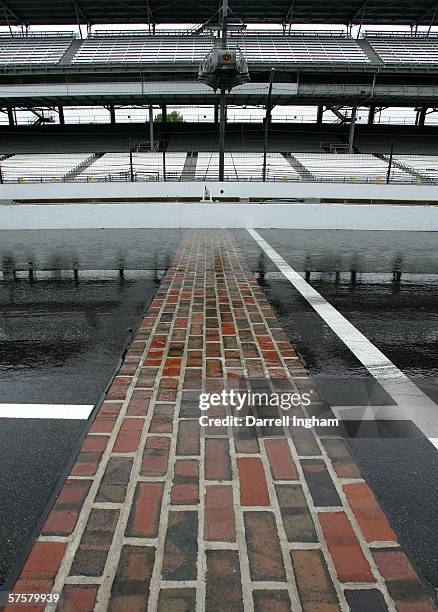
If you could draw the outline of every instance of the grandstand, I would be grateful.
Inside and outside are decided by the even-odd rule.
[[[220,14],[209,4],[173,2],[171,9],[150,1],[146,7],[134,0],[124,3],[123,13],[115,2],[104,3],[107,9],[82,1],[78,11],[62,0],[49,15],[35,4],[17,1],[5,8],[0,39],[0,104],[8,125],[0,126],[0,178],[4,183],[79,182],[213,181],[220,175],[220,160],[223,155],[222,180],[292,182],[431,184],[436,181],[437,138],[434,129],[425,125],[438,100],[438,58],[437,13],[428,2],[350,2],[348,6],[335,0],[323,7],[300,0],[269,5],[263,0],[251,4],[231,1],[227,43],[230,49],[239,49],[248,65],[251,80],[228,91],[226,104],[242,107],[243,116],[247,105],[258,107],[266,117],[258,124],[232,123],[224,114],[226,140],[220,149],[219,94],[197,79],[199,67],[212,48],[220,43]],[[202,126],[187,119],[176,125],[167,120],[168,111],[183,106],[195,108],[201,104],[214,110],[214,119]],[[391,127],[375,124],[382,111],[393,106],[416,109],[416,125]],[[298,107],[316,107],[316,122],[298,125],[274,123],[271,110],[282,107],[289,113]],[[73,127],[66,118],[66,109],[77,107],[85,118],[89,106],[100,107],[107,117],[107,125]],[[143,124],[123,125],[117,123],[118,108],[144,108],[146,116]],[[106,29],[98,24],[132,24],[124,29]],[[158,123],[150,121],[159,110],[163,120]],[[379,31],[376,26],[389,24],[394,28]],[[19,117],[32,113],[25,126]],[[301,28],[299,24],[326,24],[319,26]],[[358,108],[368,123],[358,119]],[[40,26],[52,26],[50,30],[41,30]],[[58,31],[53,26],[70,27]]]

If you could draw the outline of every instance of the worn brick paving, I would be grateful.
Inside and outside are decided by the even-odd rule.
[[[288,612],[374,611],[427,612],[436,609],[424,592],[409,561],[336,428],[243,429],[223,426],[199,427],[199,394],[229,388],[304,392],[314,388],[229,232],[191,231],[186,234],[92,426],[73,469],[51,511],[16,584],[14,592],[60,592],[59,612],[92,610],[182,612],[223,611]],[[311,406],[292,409],[295,416],[329,415],[315,391]],[[209,410],[209,415],[226,416],[227,410],[221,406]],[[22,609],[40,611],[44,606],[32,605]],[[5,608],[17,611],[20,605]]]

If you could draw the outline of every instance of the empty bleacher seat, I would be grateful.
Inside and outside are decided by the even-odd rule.
[[[131,181],[131,165],[129,153],[106,153],[83,171],[75,180],[80,181],[107,182],[127,181]],[[150,181],[163,180],[164,170],[162,153],[146,152],[132,153],[132,178],[136,181]],[[180,179],[186,157],[186,153],[168,153],[166,156],[166,178],[169,180],[178,180]]]
[[[438,181],[438,156],[434,155],[395,155],[394,160],[412,169],[417,173],[419,177],[423,177],[434,181]]]
[[[29,64],[54,63],[58,63],[72,42],[73,38],[64,37],[54,38],[8,38],[0,37],[0,65],[10,64],[14,65]]]
[[[399,38],[391,37],[369,37],[367,40],[377,55],[381,58],[384,63],[404,63],[425,64],[438,63],[438,38],[413,38],[403,37]]]
[[[263,154],[259,153],[225,153],[224,176],[226,180],[233,181],[258,180],[262,180]],[[291,180],[295,181],[299,180],[299,175],[284,158],[280,153],[267,153],[266,176],[267,180],[276,180],[274,181]],[[195,179],[200,180],[217,180],[219,168],[219,153],[198,153]]]
[[[93,37],[84,41],[71,62],[76,63],[146,63],[159,64],[188,63],[199,64],[212,48],[213,43],[209,36],[157,36]],[[286,63],[365,63],[369,61],[366,55],[355,40],[345,37],[309,37],[262,35],[230,38],[230,47],[240,47],[249,63],[267,63],[271,64]]]
[[[388,169],[387,162],[372,155],[340,154],[329,154],[325,153],[315,154],[306,154],[294,153],[294,157],[312,174],[317,181],[326,182],[369,183],[385,183]],[[393,166],[391,174],[391,182],[413,183],[413,179],[410,174],[394,167]]]
[[[86,154],[48,154],[44,155],[15,155],[6,159],[1,161],[1,169],[3,182],[58,182],[63,180],[65,176],[75,168],[89,156]]]

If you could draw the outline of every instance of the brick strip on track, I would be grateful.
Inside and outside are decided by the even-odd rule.
[[[374,496],[365,483],[338,430],[286,428],[279,433],[222,426],[199,427],[199,393],[220,391],[226,387],[250,389],[258,382],[271,391],[310,391],[311,381],[230,234],[225,231],[187,230],[176,256],[140,325],[133,343],[88,434],[71,473],[57,499],[15,585],[14,592],[61,593],[59,604],[45,609],[63,611],[212,611],[216,610],[334,612],[338,610],[408,611],[425,612],[435,610]],[[315,391],[311,406],[294,408],[296,417],[317,415],[326,409]],[[44,610],[43,604],[6,606],[7,612]],[[223,405],[209,411],[209,415],[226,416]]]

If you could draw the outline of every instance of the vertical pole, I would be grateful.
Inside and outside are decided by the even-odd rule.
[[[154,152],[154,135],[153,114],[153,106],[149,104],[149,121],[150,141],[150,150]]]
[[[163,105],[161,106],[162,116],[162,122],[167,122],[167,105]]]
[[[424,126],[427,112],[427,107],[422,107],[419,112],[418,121],[418,125],[420,126]]]
[[[220,120],[219,143],[219,181],[223,181],[224,177],[225,137],[226,115],[226,87],[224,83],[221,83],[220,94]],[[222,24],[221,43],[221,47],[224,51],[227,47],[227,29],[228,7],[228,0],[222,0]]]
[[[110,121],[111,125],[115,125],[116,122],[114,105],[110,105],[108,108],[110,113]]]
[[[374,120],[375,116],[376,108],[375,106],[370,106],[369,108],[368,121],[368,125],[370,125],[370,126],[374,124]]]
[[[163,158],[163,180],[166,181],[166,152],[163,150],[162,154]]]
[[[267,100],[265,121],[264,132],[264,143],[263,166],[263,171],[262,178],[263,182],[267,181],[266,180],[267,153],[268,140],[269,126],[271,119],[271,109],[272,111],[271,102],[272,90],[273,82],[274,70],[275,69],[271,68],[269,85],[268,96]]]
[[[221,84],[220,101],[220,115],[219,138],[219,181],[224,181],[224,169],[225,165],[224,161],[225,153],[225,136],[226,114],[226,86],[223,84]]]
[[[321,105],[318,106],[317,115],[317,124],[320,125],[321,125],[323,121],[323,117],[324,107]]]
[[[219,123],[219,109],[217,104],[215,104],[214,107],[214,123],[217,124]]]
[[[65,121],[63,105],[58,107],[59,121],[60,125],[64,126],[65,125]]]
[[[13,109],[12,107],[7,107],[8,121],[10,126],[14,126],[15,124],[14,118]]]
[[[133,160],[133,156],[132,147],[131,145],[129,154],[130,168],[130,181],[133,182],[134,182],[134,177]]]
[[[357,113],[357,106],[352,107],[352,113],[351,118],[349,135],[348,152],[349,154],[353,153],[354,149],[354,140],[355,128]]]
[[[394,146],[394,142],[392,142],[391,145],[389,161],[388,166],[387,174],[386,183],[389,184],[391,179],[391,173],[393,160]]]

